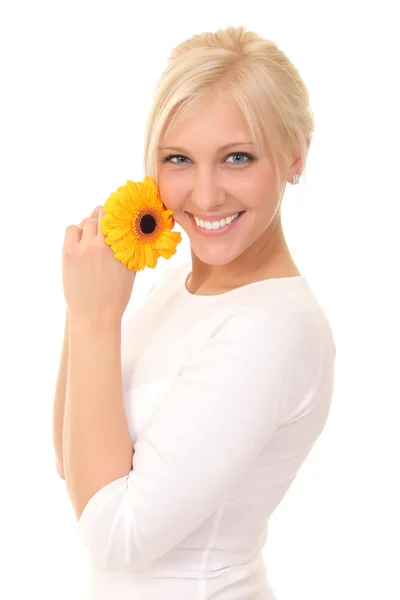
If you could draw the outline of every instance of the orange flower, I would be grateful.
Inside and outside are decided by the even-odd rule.
[[[104,205],[104,216],[100,222],[100,229],[104,236],[106,244],[110,246],[116,259],[126,266],[130,270],[140,271],[147,267],[154,268],[160,256],[167,259],[176,253],[177,244],[182,240],[181,233],[170,231],[174,226],[175,222],[172,216],[174,210],[167,210],[161,198],[157,184],[151,177],[145,176],[143,182],[135,182],[128,180],[125,185],[118,188],[116,192],[111,193]]]

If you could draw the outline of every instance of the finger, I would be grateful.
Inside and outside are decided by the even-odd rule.
[[[99,212],[103,209],[103,205],[98,205],[92,212],[89,217],[85,218],[81,221],[80,226],[83,227],[89,218],[93,218],[97,219],[98,217]]]
[[[80,241],[81,235],[81,230],[79,226],[75,225],[70,225],[65,228],[64,245],[64,249],[70,249],[74,247]]]
[[[92,218],[88,218],[86,221],[82,231],[81,243],[86,241],[88,242],[95,237],[97,234],[97,219]]]
[[[104,235],[101,230],[101,226],[100,224],[105,215],[105,212],[104,207],[101,207],[101,210],[99,211],[98,218],[98,236],[104,239],[105,236]]]
[[[100,222],[103,218],[105,214],[104,208],[102,206],[101,209],[98,214],[98,218],[97,222],[98,226],[98,234],[99,236],[103,236],[100,226]]]
[[[95,218],[97,219],[99,215],[99,212],[103,209],[103,205],[98,205],[92,212],[90,216],[91,218]]]

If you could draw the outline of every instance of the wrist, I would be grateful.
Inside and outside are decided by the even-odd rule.
[[[112,331],[121,329],[122,320],[114,316],[104,316],[96,318],[70,314],[69,317],[69,321],[68,325],[70,333],[75,331],[84,332],[92,332],[96,333]]]

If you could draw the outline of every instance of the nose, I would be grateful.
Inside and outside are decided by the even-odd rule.
[[[215,174],[210,171],[198,173],[193,189],[192,196],[192,203],[194,207],[196,207],[198,213],[212,212],[214,207],[224,204],[225,200],[225,195],[219,183]]]

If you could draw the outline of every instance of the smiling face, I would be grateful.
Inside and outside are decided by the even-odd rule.
[[[161,196],[166,207],[175,211],[173,217],[189,236],[192,250],[199,260],[210,265],[224,265],[245,256],[257,265],[270,236],[268,229],[277,213],[289,173],[289,164],[279,169],[277,181],[272,160],[255,145],[246,122],[238,106],[230,97],[213,94],[201,100],[179,119],[160,145],[158,153],[158,184]],[[227,216],[233,216],[242,213],[231,222],[222,221],[222,227],[217,230],[217,222]]]

